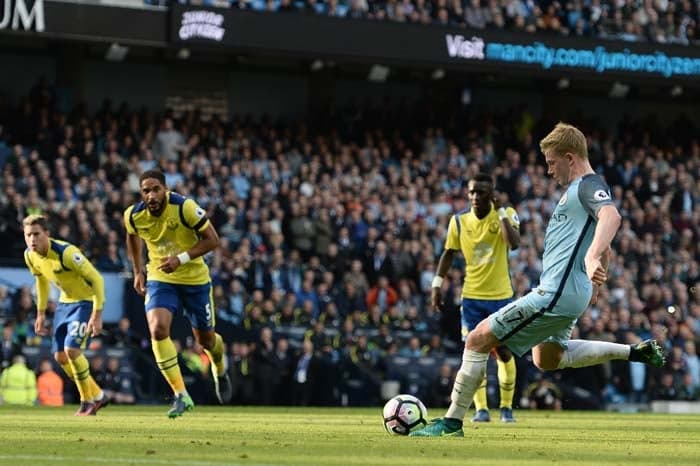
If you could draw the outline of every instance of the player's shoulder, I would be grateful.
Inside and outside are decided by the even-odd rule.
[[[611,200],[611,192],[609,187],[603,176],[593,173],[591,173],[582,177],[578,185],[578,195],[581,200],[591,200],[601,202]]]
[[[187,200],[191,200],[191,199],[185,196],[175,192],[171,191],[169,193],[168,200],[168,204],[171,205],[181,206],[184,205]]]
[[[138,201],[127,208],[126,211],[135,214],[146,210],[146,203],[142,201]]]
[[[131,205],[124,210],[124,215],[129,217],[141,212],[145,212],[146,210],[146,206],[145,202],[141,201],[139,201]]]
[[[66,241],[53,238],[50,238],[49,242],[51,250],[57,254],[62,255],[68,250],[71,246],[77,249],[77,247]]]
[[[471,214],[472,215],[471,209],[466,208],[461,210],[454,213],[454,217],[456,221],[457,220],[468,218]]]

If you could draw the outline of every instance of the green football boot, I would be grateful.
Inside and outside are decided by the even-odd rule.
[[[464,433],[462,427],[462,422],[456,419],[446,418],[439,418],[433,420],[425,427],[410,433],[409,436],[418,437],[464,437]]]
[[[629,361],[640,362],[656,367],[662,367],[665,365],[666,361],[663,350],[654,339],[650,339],[631,346]]]
[[[169,418],[175,418],[180,416],[186,411],[192,411],[194,408],[194,404],[192,398],[188,395],[179,394],[174,400],[171,408],[167,413]]]

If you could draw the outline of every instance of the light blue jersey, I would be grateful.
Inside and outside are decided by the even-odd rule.
[[[613,204],[609,187],[600,175],[590,174],[577,179],[570,184],[553,212],[546,230],[543,260],[543,271],[538,288],[547,292],[569,295],[590,296],[592,292],[592,284],[586,273],[584,262],[585,255],[592,242],[597,221],[598,210],[604,205]]]
[[[613,204],[609,188],[601,176],[590,174],[571,182],[551,216],[546,232],[543,259],[543,272],[538,286],[526,295],[500,309],[488,318],[492,331],[499,341],[518,355],[522,355],[534,346],[542,342],[552,342],[566,348],[576,321],[588,306],[592,293],[592,284],[585,271],[584,258],[592,242],[597,222],[598,212],[602,206]]]

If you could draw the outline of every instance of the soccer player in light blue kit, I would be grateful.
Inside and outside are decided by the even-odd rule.
[[[529,293],[481,321],[468,335],[461,366],[456,376],[451,397],[451,403],[444,417],[434,421],[421,430],[412,432],[410,436],[463,436],[462,424],[474,394],[484,377],[489,351],[503,344],[520,357],[531,348],[535,365],[542,370],[585,367],[616,359],[639,361],[658,367],[665,365],[663,352],[655,340],[648,340],[635,345],[627,345],[600,341],[570,340],[571,333],[578,318],[597,297],[597,288],[607,280],[610,245],[621,223],[621,218],[611,198],[610,190],[602,177],[595,174],[589,162],[585,136],[575,126],[560,123],[539,143],[545,158],[548,172],[565,190],[549,221],[546,231],[543,258],[543,272],[538,286]]]

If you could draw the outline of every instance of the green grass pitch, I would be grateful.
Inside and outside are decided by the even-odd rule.
[[[95,417],[79,418],[74,416],[75,406],[60,408],[17,408],[2,406],[0,410],[0,464],[25,465],[160,465],[181,466],[248,465],[473,465],[589,465],[700,465],[700,415],[680,415],[515,411],[519,422],[512,424],[465,425],[465,438],[426,439],[389,436],[382,428],[380,408],[327,408],[200,407],[176,420],[165,418],[166,406],[108,407]]]

